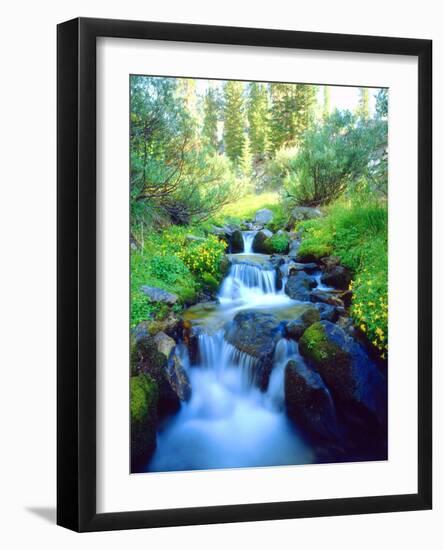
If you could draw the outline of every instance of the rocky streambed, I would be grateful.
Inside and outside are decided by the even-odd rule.
[[[139,325],[131,334],[131,374],[154,380],[156,388],[138,419],[132,423],[132,471],[161,471],[285,465],[344,461],[383,460],[387,458],[387,375],[371,357],[356,333],[348,314],[350,273],[331,256],[318,263],[298,255],[299,235],[291,234],[287,247],[281,254],[269,253],[269,232],[255,220],[244,229],[218,228],[225,238],[229,252],[226,257],[229,268],[215,299],[188,308],[181,319],[167,325],[154,336],[146,324]]]

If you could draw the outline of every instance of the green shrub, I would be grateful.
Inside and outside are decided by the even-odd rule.
[[[265,241],[265,246],[269,248],[269,253],[285,253],[288,251],[289,243],[289,237],[285,234],[276,234],[271,237]]]
[[[354,275],[350,287],[353,292],[351,314],[356,324],[378,350],[384,359],[387,350],[388,292],[388,280],[387,205],[382,203],[355,204],[351,202],[340,201],[326,209],[326,215],[321,218],[300,222],[297,227],[303,230],[299,254],[303,256],[311,255],[319,258],[332,254],[337,255],[343,265],[351,269]]]
[[[218,289],[219,283],[218,279],[213,276],[212,274],[205,272],[201,274],[201,279],[204,287],[212,292],[216,292]]]
[[[283,195],[294,203],[313,206],[330,203],[352,188],[359,179],[367,176],[373,183],[373,191],[383,192],[386,186],[386,170],[382,168],[386,156],[387,132],[387,123],[379,118],[364,121],[357,118],[348,111],[341,112],[335,111],[320,125],[313,126],[303,135],[303,147],[279,150],[268,166],[268,170],[276,185],[283,186]]]
[[[226,247],[225,243],[213,235],[209,235],[205,241],[198,241],[190,243],[187,247],[182,248],[176,252],[178,258],[180,258],[190,271],[199,277],[206,273],[216,277],[220,276],[220,266],[224,253]]]

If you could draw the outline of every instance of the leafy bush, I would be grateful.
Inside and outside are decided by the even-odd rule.
[[[298,228],[303,229],[301,245],[299,251],[299,255],[312,255],[318,258],[332,254],[337,255],[343,265],[351,269],[354,274],[350,287],[353,292],[351,314],[359,328],[379,351],[383,359],[387,350],[388,286],[387,233],[387,207],[384,203],[355,204],[342,201],[329,207],[324,217],[298,223]]]
[[[195,298],[198,287],[195,279],[183,261],[171,252],[171,248],[164,236],[171,236],[166,232],[162,234],[152,234],[145,240],[141,249],[131,251],[131,326],[135,326],[140,321],[152,318],[162,319],[168,314],[170,309],[165,304],[152,302],[139,288],[144,285],[160,288],[178,295],[181,304],[190,303]],[[181,306],[173,306],[178,308]]]
[[[295,163],[298,152],[298,147],[281,148],[276,152],[275,156],[266,163],[265,170],[268,180],[268,186],[272,189],[279,191],[281,188],[286,177],[295,170]]]
[[[285,253],[288,251],[289,243],[289,237],[285,234],[276,234],[266,240],[265,246],[269,247],[270,253]]]
[[[321,125],[313,127],[304,134],[303,146],[298,149],[290,149],[279,151],[268,167],[276,180],[283,183],[284,195],[295,203],[314,206],[331,203],[353,186],[354,182],[365,176],[373,183],[373,190],[380,191],[386,185],[387,179],[383,161],[387,144],[387,123],[379,119],[363,120],[358,119],[349,112],[336,111]]]
[[[226,244],[213,235],[209,235],[205,241],[194,242],[187,247],[182,248],[176,252],[177,255],[189,269],[192,273],[200,277],[205,273],[219,278],[220,272],[220,266],[225,250]]]

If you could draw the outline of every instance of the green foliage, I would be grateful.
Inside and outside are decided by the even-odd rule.
[[[380,118],[386,119],[388,115],[388,89],[384,88],[379,91],[376,97],[376,115]]]
[[[330,87],[328,86],[324,86],[323,89],[323,113],[322,111],[323,120],[327,120],[327,119],[330,115]]]
[[[217,112],[206,112],[206,142],[201,140],[199,131],[200,117],[198,112],[195,80],[137,76],[132,76],[131,81],[131,131],[130,138],[131,170],[131,221],[133,225],[142,222],[149,226],[151,221],[169,220],[174,223],[185,224],[206,218],[225,203],[236,199],[238,183],[235,178],[231,165],[227,158],[218,154],[213,142],[216,137]],[[215,109],[213,97],[210,109]]]
[[[204,287],[212,292],[216,292],[218,290],[219,284],[219,280],[213,275],[211,273],[203,272],[201,275],[201,279]]]
[[[142,374],[130,378],[130,402],[131,422],[141,422],[145,421],[150,412],[156,407],[158,398],[158,385],[148,375]]]
[[[243,148],[241,157],[239,163],[240,169],[242,174],[247,180],[251,177],[252,171],[252,158],[251,154],[250,141],[248,135],[246,135],[243,144]]]
[[[189,275],[189,271],[185,264],[180,259],[180,258],[174,255],[158,255],[150,257],[149,271],[152,276],[163,281],[170,286]]]
[[[378,185],[375,170],[379,163],[381,153],[380,146],[386,138],[387,125],[376,120],[359,121],[349,112],[342,113],[337,111],[320,126],[317,126],[305,133],[303,147],[299,149],[295,157],[286,157],[280,171],[280,175],[286,172],[283,183],[286,196],[296,203],[314,206],[330,203],[346,191],[351,190],[353,185],[364,177],[369,182],[373,182],[374,192],[379,191],[387,183],[380,174]]]
[[[239,222],[253,217],[257,210],[265,208],[272,210],[274,214],[280,210],[279,199],[278,193],[274,192],[265,192],[267,193],[257,194],[253,193],[244,196],[235,202],[227,205],[222,208],[220,214],[214,219],[214,223],[222,224],[226,221]]]
[[[359,88],[359,101],[358,106],[356,110],[356,116],[364,120],[368,120],[370,116],[369,93],[369,88]]]
[[[173,223],[186,225],[208,219],[212,214],[220,209],[223,205],[236,200],[241,190],[241,181],[235,175],[231,163],[226,157],[213,152],[198,149],[189,154],[189,159],[192,159],[192,173],[184,172],[183,177],[183,183],[174,195],[163,200],[161,204],[167,211]]]
[[[157,233],[151,232],[147,237],[143,239],[141,249],[131,250],[131,327],[144,320],[155,318],[160,319],[165,318],[169,311],[169,307],[161,303],[153,303],[139,288],[144,285],[156,287],[178,295],[181,304],[191,303],[195,298],[198,288],[198,284],[193,275],[183,261],[175,254],[180,246],[186,246],[186,236],[189,232],[189,228],[173,227]],[[180,305],[175,306],[179,310]]]
[[[271,128],[271,147],[274,152],[283,147],[290,147],[301,143],[303,134],[313,124],[316,101],[316,93],[317,89],[314,85],[270,83],[271,105],[271,118],[270,122]]]
[[[177,255],[195,276],[202,277],[205,273],[215,277],[220,277],[220,267],[226,246],[225,243],[213,235],[209,235],[205,241],[200,241],[192,243],[188,247],[182,248],[176,252]]]
[[[207,90],[204,100],[204,118],[203,122],[202,135],[207,145],[215,150],[218,150],[218,118],[220,107],[220,103],[215,89],[211,87]]]
[[[341,201],[331,206],[324,217],[298,223],[298,227],[303,229],[302,239],[299,255],[312,255],[318,258],[332,254],[336,255],[341,259],[341,263],[353,271],[354,277],[350,287],[354,293],[351,308],[351,313],[356,323],[367,336],[383,357],[387,349],[388,268],[387,217],[387,207],[385,203],[374,203],[359,204]]]
[[[267,162],[265,167],[268,178],[268,185],[269,189],[277,190],[281,190],[283,183],[296,169],[296,162],[298,151],[297,147],[280,148],[271,159]]]
[[[249,125],[249,133],[251,145],[251,151],[255,160],[263,160],[269,148],[269,106],[268,93],[265,85],[255,82],[249,83],[248,96],[247,113]]]
[[[271,237],[265,241],[265,246],[269,249],[270,253],[286,253],[288,249],[289,245],[289,237],[285,234],[276,234]]]
[[[224,88],[224,141],[226,154],[233,163],[237,164],[242,156],[245,136],[244,133],[245,124],[244,117],[243,92],[243,84],[238,81],[234,81],[230,80],[225,83]]]

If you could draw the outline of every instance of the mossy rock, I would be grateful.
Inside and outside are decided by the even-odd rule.
[[[299,342],[299,351],[309,364],[314,367],[330,390],[336,403],[347,417],[364,418],[369,427],[370,420],[365,416],[367,411],[376,418],[379,424],[384,429],[386,425],[387,405],[387,386],[386,379],[380,372],[359,343],[351,337],[340,327],[328,321],[321,321],[313,324],[304,332]]]
[[[320,321],[313,324],[305,331],[300,340],[299,345],[300,351],[303,355],[317,366],[321,366],[330,365],[336,368],[349,365],[350,358],[348,353],[344,349],[346,344],[341,330],[333,324],[327,321]]]
[[[145,471],[146,466],[156,447],[156,436],[158,420],[157,415],[158,387],[155,381],[144,373],[130,378],[130,408],[131,430],[131,472],[140,472]]]
[[[320,321],[320,313],[318,309],[314,307],[308,307],[298,318],[289,322],[288,323],[285,328],[286,335],[290,338],[298,340],[302,336],[306,329],[316,322]]]
[[[168,378],[167,365],[167,359],[165,355],[159,351],[153,336],[149,332],[149,323],[145,322],[138,324],[131,334],[131,372],[132,376],[140,374],[148,375],[153,380],[157,383],[159,391],[158,411],[160,415],[168,414],[177,410],[180,406],[180,400],[174,391]]]
[[[305,431],[311,440],[338,441],[339,433],[334,407],[328,390],[318,373],[301,361],[290,360],[285,367],[284,385],[286,410],[288,416],[300,427]]]

